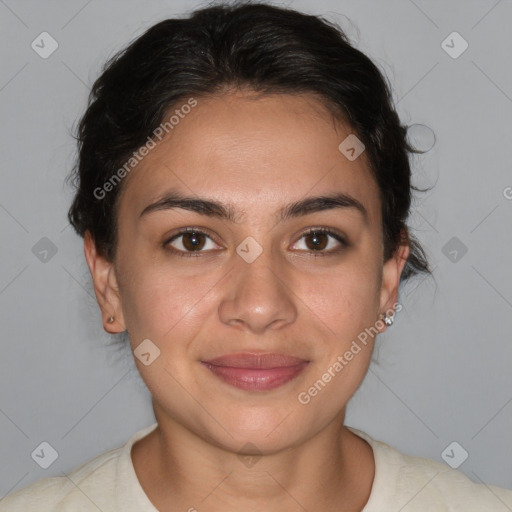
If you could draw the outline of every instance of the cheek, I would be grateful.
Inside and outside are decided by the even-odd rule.
[[[304,298],[305,314],[315,316],[334,334],[343,337],[356,335],[360,330],[375,322],[375,313],[378,307],[379,299],[378,274],[374,264],[364,261],[356,262],[354,257],[354,262],[336,267],[322,275],[308,276],[304,275],[299,279],[301,290],[297,295]]]
[[[123,310],[132,350],[135,351],[142,341],[148,339],[158,347],[159,355],[150,365],[146,366],[135,360],[140,374],[153,395],[169,400],[173,397],[179,397],[182,391],[178,383],[190,380],[189,365],[185,361],[195,364],[190,349],[195,340],[199,338],[207,317],[211,314],[207,291],[215,284],[209,279],[180,276],[167,270],[145,265],[130,282],[125,284],[122,292]],[[172,398],[174,406],[180,403],[180,398]]]
[[[301,406],[308,407],[309,414],[320,421],[335,414],[341,407],[345,406],[363,381],[371,361],[375,337],[368,328],[375,324],[378,304],[378,284],[376,271],[369,272],[357,265],[343,267],[324,278],[301,280],[307,284],[300,295],[308,297],[304,311],[307,317],[302,319],[304,324],[311,322],[317,350],[316,368],[311,378],[305,385],[297,399]]]
[[[193,338],[196,330],[200,328],[201,324],[200,317],[204,316],[204,308],[208,306],[208,292],[218,279],[213,276],[184,276],[175,270],[163,265],[150,263],[138,266],[137,270],[132,270],[133,278],[126,282],[121,291],[122,304],[127,328],[133,344],[145,338],[154,339],[157,344],[166,343],[180,332],[185,339]],[[183,332],[188,333],[184,337]]]

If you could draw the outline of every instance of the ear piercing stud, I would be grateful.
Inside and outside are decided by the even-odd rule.
[[[387,326],[391,326],[393,324],[394,320],[394,315],[389,315],[386,313],[383,317],[383,319],[385,323]]]

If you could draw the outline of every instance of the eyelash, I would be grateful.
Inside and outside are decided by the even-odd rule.
[[[298,241],[309,235],[314,234],[322,233],[330,236],[337,240],[343,248],[349,247],[349,243],[338,233],[328,228],[320,227],[316,228],[310,228],[302,234]],[[183,235],[191,232],[206,236],[211,239],[213,238],[201,229],[192,227],[188,227],[175,234],[163,243],[164,249],[169,244]],[[170,248],[171,251],[181,257],[197,257],[208,251],[184,251],[174,248]],[[338,254],[342,249],[338,248],[338,249],[326,251],[309,251],[312,257],[321,257]],[[307,252],[302,250],[299,252]]]

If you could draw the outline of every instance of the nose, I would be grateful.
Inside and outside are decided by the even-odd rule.
[[[297,316],[296,298],[291,287],[291,280],[283,269],[271,261],[270,251],[264,251],[255,261],[248,263],[236,255],[233,268],[229,275],[229,283],[226,288],[225,294],[219,306],[219,318],[224,323],[259,335],[269,329],[279,329],[294,322]]]

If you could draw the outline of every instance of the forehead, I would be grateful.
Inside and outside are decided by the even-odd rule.
[[[238,92],[196,99],[197,105],[185,114],[183,110],[174,119],[175,125],[163,139],[142,158],[123,185],[123,196],[120,202],[120,214],[139,213],[149,202],[153,201],[170,189],[180,190],[183,194],[211,198],[238,206],[240,211],[252,210],[254,214],[277,209],[285,203],[311,195],[341,191],[354,196],[365,205],[371,218],[379,216],[378,188],[371,174],[365,152],[351,162],[337,147],[353,132],[347,124],[335,120],[323,104],[312,95],[268,95],[255,97],[254,93]],[[181,108],[177,105],[167,114],[168,118]]]

